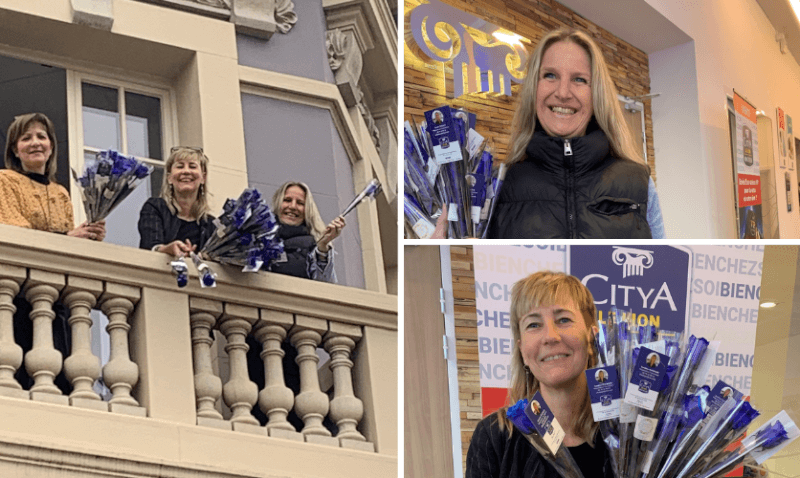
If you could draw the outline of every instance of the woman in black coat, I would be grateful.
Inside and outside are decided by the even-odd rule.
[[[520,280],[513,287],[511,297],[510,323],[514,344],[511,360],[511,382],[508,392],[508,403],[513,404],[524,397],[530,399],[538,390],[566,434],[562,444],[571,453],[585,478],[614,477],[608,450],[597,431],[592,415],[585,370],[595,365],[597,361],[592,344],[592,338],[597,326],[595,305],[591,293],[576,277],[557,272],[541,271]],[[505,407],[483,419],[474,430],[467,456],[466,467],[466,478],[560,478],[559,474],[537,451],[524,435],[510,423]]]
[[[213,220],[207,198],[207,180],[208,158],[200,148],[174,147],[166,162],[164,180],[162,186],[161,197],[148,199],[141,209],[138,227],[140,234],[140,248],[161,252],[175,256],[185,255],[204,246],[214,230]]]

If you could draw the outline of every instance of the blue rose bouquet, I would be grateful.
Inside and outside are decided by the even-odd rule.
[[[494,168],[492,149],[480,134],[474,130],[475,115],[449,106],[443,106],[425,113],[427,119],[419,125],[412,119],[404,124],[404,181],[405,193],[413,198],[412,202],[428,223],[434,223],[446,206],[450,238],[485,237],[498,192],[504,178],[505,167]],[[411,216],[406,215],[406,223],[413,228],[419,219],[415,209],[410,209]]]
[[[800,435],[800,431],[785,410],[744,439],[748,425],[760,414],[739,392],[720,381],[711,389],[704,384],[713,353],[706,339],[694,336],[686,338],[673,332],[658,331],[652,326],[640,327],[631,322],[632,314],[622,314],[616,309],[600,327],[595,337],[595,350],[599,366],[614,366],[618,377],[621,396],[625,397],[633,376],[642,347],[661,351],[668,360],[665,364],[661,383],[652,383],[652,390],[658,392],[658,397],[647,405],[636,406],[622,401],[618,418],[611,417],[599,422],[599,431],[609,450],[617,478],[703,478],[722,477],[738,465],[763,462],[778,450]],[[733,451],[724,451],[740,440],[741,444]]]
[[[79,187],[88,222],[93,223],[104,219],[126,198],[134,191],[153,170],[153,167],[142,162],[131,156],[126,156],[113,150],[101,151],[96,156],[96,161],[88,163],[82,176],[78,177],[76,171],[72,169],[72,175]]]
[[[277,221],[268,204],[257,189],[244,189],[238,200],[229,199],[225,202],[222,213],[214,222],[216,228],[215,232],[200,251],[201,255],[218,262],[241,266],[245,272],[253,272],[284,256],[283,241],[277,236],[278,226]],[[198,271],[203,273],[198,266]]]

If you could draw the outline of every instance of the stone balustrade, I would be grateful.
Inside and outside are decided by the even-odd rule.
[[[0,408],[11,399],[43,403],[57,413],[59,407],[130,417],[141,420],[164,420],[187,427],[286,443],[300,442],[371,453],[396,454],[396,343],[385,346],[397,338],[396,296],[265,273],[242,273],[233,267],[211,264],[218,276],[216,288],[201,288],[195,271],[190,269],[189,286],[179,289],[163,254],[92,242],[92,249],[82,249],[87,241],[0,225]],[[31,304],[32,348],[24,351],[14,338],[14,297],[22,296]],[[100,309],[108,318],[110,358],[104,366],[91,350],[92,309]],[[53,343],[54,303],[63,304],[71,341],[71,353],[65,358]],[[264,374],[261,389],[250,379],[248,368],[248,335],[260,345]],[[299,375],[299,391],[295,394],[284,379],[284,348],[293,346]],[[112,397],[106,402],[91,388],[100,374]],[[27,391],[13,377],[22,366],[34,382]],[[53,382],[62,371],[72,387],[68,396]],[[320,369],[318,349],[326,351],[331,360]],[[252,413],[257,407],[268,418],[263,426]],[[303,424],[295,428],[288,418],[293,413]],[[214,336],[225,345],[218,347]]]

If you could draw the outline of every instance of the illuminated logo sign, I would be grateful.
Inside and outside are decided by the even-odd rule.
[[[691,252],[680,247],[670,246],[651,246],[646,250],[630,247],[600,246],[571,246],[569,250],[570,273],[580,279],[592,293],[600,321],[604,322],[613,306],[630,315],[636,325],[654,324],[660,329],[681,332],[685,329],[688,317],[689,291],[691,272]]]
[[[459,97],[465,94],[483,92],[489,92],[511,96],[511,82],[521,83],[522,79],[514,77],[507,61],[509,55],[519,58],[519,65],[512,71],[522,78],[527,60],[527,53],[518,36],[501,33],[499,27],[436,0],[429,0],[430,3],[421,4],[413,9],[410,16],[410,28],[414,42],[421,52],[432,60],[444,63],[452,61],[454,88],[454,97]],[[479,44],[468,31],[467,27],[486,33],[493,38],[486,44]],[[441,40],[438,35],[450,36],[453,29],[457,36]],[[464,91],[464,75],[466,71],[467,91]],[[449,27],[436,29],[439,25]]]
[[[653,252],[648,250],[643,250],[639,249],[615,246],[612,259],[615,264],[623,266],[623,279],[633,275],[644,276],[644,269],[649,269],[653,264]]]

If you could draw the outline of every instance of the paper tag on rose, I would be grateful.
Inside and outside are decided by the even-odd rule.
[[[434,224],[427,220],[428,219],[421,218],[411,227],[420,239],[429,239],[433,235],[435,228]]]
[[[711,391],[707,399],[707,404],[706,417],[703,422],[707,423],[711,419],[725,402],[727,398],[732,398],[738,402],[743,398],[743,394],[723,381],[718,381]]]
[[[634,431],[634,437],[646,442],[652,441],[659,420],[655,418],[649,418],[638,414]]]
[[[722,341],[710,341],[702,358],[693,376],[693,380],[692,384],[698,387],[700,387],[704,385],[711,366],[716,358],[716,353]]]
[[[454,203],[449,203],[448,206],[448,221],[451,221],[456,222],[459,220],[458,216],[458,212],[457,205]]]
[[[634,423],[638,415],[638,408],[627,403],[624,400],[620,402],[620,414],[619,418],[621,423]]]
[[[620,407],[621,397],[619,384],[616,369],[613,365],[610,366],[594,368],[586,370],[587,383],[589,391],[593,416],[595,422],[616,418],[620,417]]]
[[[451,110],[449,106],[443,106],[432,110],[425,112],[427,131],[430,135],[435,161],[440,165],[451,162],[458,161],[463,159],[460,143],[452,121]]]
[[[652,411],[654,409],[659,392],[668,363],[669,357],[643,346],[639,348],[638,357],[634,366],[630,382],[628,385],[625,400],[629,404]]]
[[[564,439],[565,433],[550,409],[545,402],[540,392],[536,391],[525,410],[526,415],[533,424],[535,429],[543,439],[551,452],[555,455]]]
[[[473,129],[470,129],[467,135],[467,147],[468,153],[472,158],[477,153],[481,145],[484,141],[484,137],[482,136]]]

